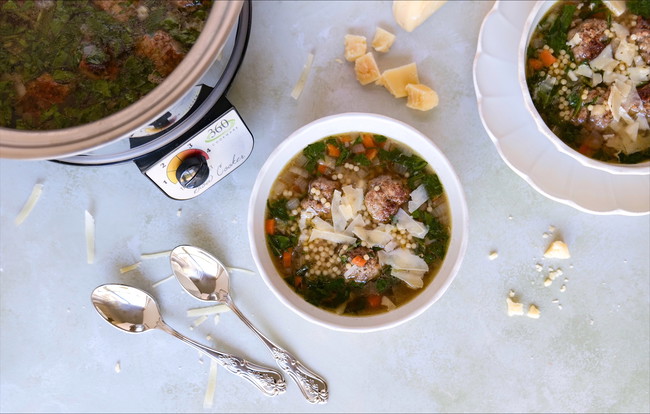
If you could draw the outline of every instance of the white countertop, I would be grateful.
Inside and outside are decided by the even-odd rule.
[[[253,4],[253,29],[247,56],[228,96],[255,136],[255,149],[244,165],[197,199],[181,202],[169,199],[130,163],[105,167],[75,167],[44,161],[0,160],[0,410],[4,412],[614,412],[646,412],[650,410],[650,216],[592,215],[549,199],[535,191],[503,162],[480,122],[471,74],[480,25],[492,2],[449,2],[412,34],[398,28],[391,14],[391,2],[257,2]],[[451,160],[465,188],[470,217],[469,247],[459,274],[445,295],[420,317],[393,329],[365,334],[335,332],[312,324],[289,311],[275,298],[257,274],[232,273],[233,295],[239,307],[260,329],[329,381],[330,399],[326,405],[310,406],[290,379],[286,394],[267,398],[248,383],[219,367],[213,408],[203,409],[210,360],[161,331],[129,336],[104,323],[90,304],[89,295],[98,284],[128,283],[146,290],[159,300],[165,321],[182,333],[207,345],[210,335],[218,348],[272,367],[274,363],[264,345],[231,313],[223,314],[216,326],[211,319],[192,330],[185,310],[203,305],[185,293],[174,279],[152,288],[154,283],[172,274],[167,258],[143,260],[141,268],[120,275],[119,268],[138,262],[141,254],[168,250],[179,244],[193,244],[213,252],[229,266],[255,270],[245,233],[248,201],[256,173],[272,149],[293,130],[322,116],[351,111],[379,113],[404,121],[430,137]],[[342,54],[344,34],[355,33],[371,38],[377,24],[398,34],[391,53],[377,58],[381,67],[393,67],[416,60],[422,81],[439,91],[441,105],[428,113],[413,112],[378,86],[360,87]],[[525,304],[537,304],[542,318],[507,317],[505,299],[512,288]],[[96,222],[96,263],[86,264],[84,210],[92,212]],[[13,222],[37,182],[44,184],[42,198],[26,221],[17,227]],[[551,262],[541,254],[557,235],[567,241],[572,259]],[[314,67],[298,102],[289,96],[309,52],[315,54]],[[564,273],[549,288],[542,285],[549,266],[562,268]],[[492,250],[499,253],[495,261],[487,258]]]

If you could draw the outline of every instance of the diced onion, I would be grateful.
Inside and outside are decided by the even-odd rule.
[[[119,269],[120,273],[123,274],[136,269],[140,267],[141,263],[142,262],[138,262],[131,265],[123,267]]]
[[[286,204],[286,207],[290,210],[292,210],[297,209],[300,203],[299,199],[295,197],[290,199],[289,199]]]
[[[396,308],[396,305],[386,296],[382,296],[381,301],[381,305],[386,307],[388,310],[392,310]]]
[[[152,259],[162,257],[169,257],[171,253],[171,249],[166,251],[157,252],[153,253],[149,253],[141,254],[141,259],[145,260],[148,259]]]
[[[208,377],[208,382],[206,387],[206,391],[204,396],[203,407],[204,409],[208,409],[212,408],[213,404],[215,391],[216,387],[217,373],[217,361],[211,358],[211,359]]]
[[[297,100],[301,94],[303,90],[308,76],[310,72],[314,57],[313,53],[309,53],[305,63],[300,77],[296,84],[291,93],[291,97]]]
[[[188,317],[198,317],[207,315],[211,315],[226,312],[231,310],[227,305],[223,304],[212,305],[212,306],[196,308],[188,309],[187,314]]]
[[[363,153],[366,151],[366,150],[363,144],[357,144],[353,146],[352,145],[351,152],[356,154]]]
[[[305,178],[308,178],[309,176],[308,172],[302,168],[296,167],[297,166],[293,166],[289,168],[289,171],[299,176],[301,176]]]
[[[28,216],[31,212],[41,195],[43,186],[42,182],[35,184],[29,197],[25,204],[15,219],[15,224],[20,225]]]
[[[85,231],[86,241],[87,263],[91,265],[94,261],[95,255],[95,222],[93,216],[85,209]]]

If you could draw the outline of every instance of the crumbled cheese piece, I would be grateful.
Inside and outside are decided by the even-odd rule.
[[[145,260],[148,259],[152,259],[162,257],[169,257],[171,252],[171,250],[166,250],[168,251],[164,251],[152,253],[145,253],[141,254],[141,259]]]
[[[345,46],[345,50],[344,54],[346,60],[351,62],[355,61],[360,57],[366,54],[367,46],[367,41],[365,36],[346,34],[344,40]]]
[[[355,60],[355,72],[357,80],[359,81],[361,85],[366,85],[373,82],[377,81],[381,75],[379,69],[372,53],[368,51],[368,53],[360,57]]]
[[[180,217],[182,213],[182,208],[179,208],[177,211],[177,217]]]
[[[420,84],[417,72],[417,66],[414,62],[409,64],[387,70],[382,73],[378,83],[385,87],[394,97],[398,98],[407,97],[406,86],[409,84]]]
[[[543,266],[540,264],[536,264],[535,267],[536,271],[541,272],[543,270]]]
[[[560,240],[555,240],[557,241],[552,242],[550,246],[549,246],[544,254],[544,257],[549,258],[562,259],[566,259],[570,258],[570,254],[567,246],[564,242]]]
[[[87,259],[87,263],[90,264],[94,263],[95,253],[95,221],[93,216],[85,209],[85,225],[86,245]]]
[[[312,64],[313,64],[314,54],[310,53],[307,56],[307,58],[300,76],[298,80],[291,93],[291,97],[296,100],[298,99],[302,92],[306,83],[309,73],[310,73]]]
[[[509,297],[506,298],[507,306],[507,310],[508,316],[524,315],[523,314],[523,304],[515,301]]]
[[[494,251],[492,251],[491,253],[490,251],[489,257],[488,255],[489,259],[490,260],[495,260],[498,256],[498,252]]]
[[[515,291],[511,289],[509,292],[509,296],[510,298],[514,298],[516,293],[515,292]]]
[[[553,281],[552,279],[547,277],[544,281],[544,286],[546,286],[547,287],[551,285]]]
[[[214,396],[216,387],[217,373],[217,363],[215,359],[211,358],[210,361],[210,365],[208,377],[208,382],[204,396],[203,407],[204,409],[208,409],[212,408],[214,400]]]
[[[190,325],[190,330],[192,330],[200,325],[205,322],[208,318],[208,316],[206,315],[201,315],[199,318],[195,319],[191,326]]]
[[[539,310],[535,305],[531,304],[529,307],[527,314],[528,317],[532,318],[537,319],[541,316],[541,312]]]
[[[560,288],[560,292],[565,292],[566,290],[566,285],[562,285]]]
[[[411,32],[419,26],[441,7],[446,3],[446,0],[429,0],[425,1],[421,0],[394,0],[392,9],[395,20],[402,28],[408,32]]]
[[[114,369],[116,373],[120,373],[121,371],[121,366],[120,361],[117,361],[115,366]]]
[[[405,88],[407,95],[407,102],[406,106],[410,108],[425,111],[431,110],[439,104],[439,99],[438,95],[434,90],[427,86],[422,84],[407,84]]]
[[[390,48],[396,39],[395,35],[381,28],[377,27],[372,43],[372,46],[376,51],[384,53],[388,52]]]
[[[214,305],[205,307],[194,308],[188,309],[186,313],[188,317],[199,317],[217,314],[230,311],[230,309],[227,305],[223,304]]]
[[[167,277],[156,282],[152,284],[152,288],[153,286],[154,288],[165,282],[174,278],[174,275],[172,274]]]

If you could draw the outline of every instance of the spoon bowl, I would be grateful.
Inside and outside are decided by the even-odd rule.
[[[284,392],[287,386],[281,374],[275,370],[252,363],[237,356],[223,353],[196,342],[184,336],[167,325],[163,320],[158,306],[155,300],[147,293],[134,287],[118,284],[106,284],[98,287],[91,293],[91,300],[93,305],[102,318],[115,327],[128,333],[140,333],[155,329],[161,330],[179,339],[194,348],[207,354],[231,372],[246,379],[252,383],[268,396],[274,396]]]
[[[271,341],[258,330],[236,307],[230,295],[229,276],[226,267],[216,258],[204,250],[193,246],[181,245],[171,251],[170,260],[173,273],[186,291],[197,299],[222,303],[228,306],[264,343],[271,352],[278,366],[292,378],[299,387],[304,397],[311,403],[326,403],[328,398],[327,384],[324,379],[307,368],[291,354]]]

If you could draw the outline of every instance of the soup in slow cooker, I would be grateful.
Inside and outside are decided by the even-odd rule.
[[[0,0],[0,127],[33,130],[48,130],[76,126],[94,121],[116,112],[135,102],[154,88],[176,68],[199,36],[211,6],[211,0]]]
[[[439,178],[427,162],[408,148],[382,135],[357,132],[327,137],[308,146],[286,166],[272,186],[267,204],[265,226],[268,247],[277,270],[291,288],[310,303],[326,310],[349,316],[364,316],[387,312],[408,302],[433,280],[447,252],[451,223],[448,200]]]

